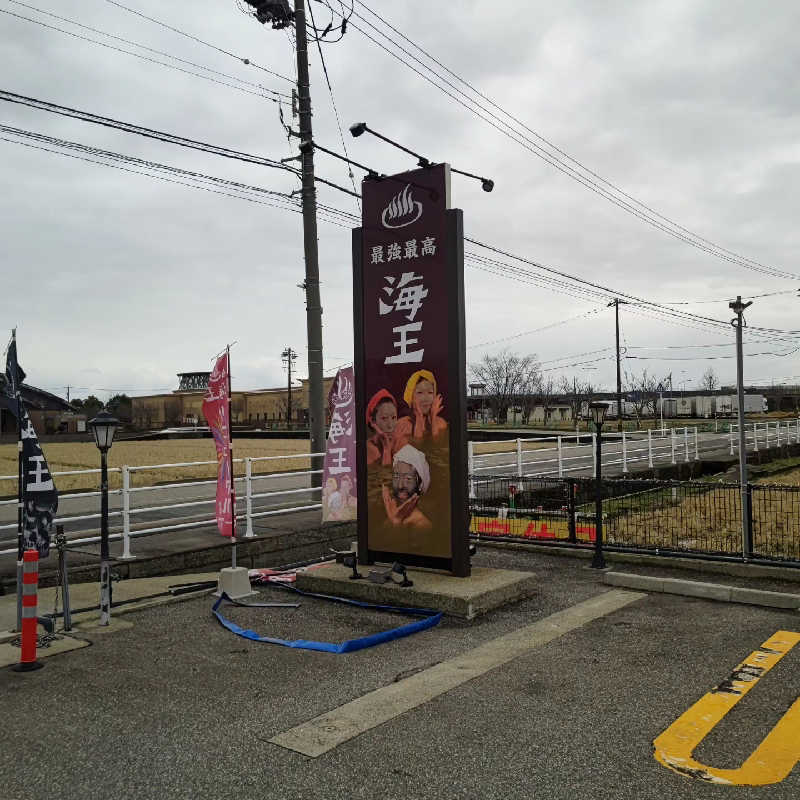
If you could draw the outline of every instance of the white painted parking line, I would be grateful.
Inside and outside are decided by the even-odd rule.
[[[614,612],[648,595],[629,591],[613,590],[597,596],[479,646],[469,651],[402,680],[376,690],[274,737],[269,742],[311,757],[317,757],[355,737],[435,698],[442,694],[594,620]]]

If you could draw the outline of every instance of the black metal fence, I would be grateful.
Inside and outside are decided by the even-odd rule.
[[[695,554],[721,558],[765,560],[800,564],[800,487],[786,486],[747,485],[751,512],[743,535],[741,492],[738,484],[717,482],[610,479],[601,481],[579,478],[477,478],[470,481],[471,532],[480,537],[496,537],[590,546],[595,543],[596,521],[596,494],[599,489],[602,500],[603,544],[610,550],[618,549],[665,554]]]

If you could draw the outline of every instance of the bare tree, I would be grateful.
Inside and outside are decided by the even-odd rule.
[[[522,422],[526,425],[530,424],[530,418],[535,406],[542,376],[539,363],[532,357],[528,357],[528,363],[524,370],[520,384],[520,390],[516,403],[520,408],[522,415]]]
[[[571,379],[566,376],[562,376],[559,382],[558,391],[568,399],[571,408],[572,420],[577,426],[580,415],[581,407],[584,401],[589,401],[598,390],[590,381],[579,379],[576,375]]]
[[[486,400],[496,421],[501,424],[506,422],[509,407],[517,403],[521,396],[525,379],[535,362],[535,356],[522,356],[504,351],[496,355],[485,354],[482,360],[469,366],[473,375],[480,383],[485,385]]]
[[[629,393],[630,401],[633,405],[636,416],[637,429],[641,427],[641,418],[648,410],[651,416],[655,415],[657,395],[659,382],[654,376],[648,374],[647,369],[644,369],[641,375],[625,372],[624,390]]]
[[[703,390],[713,391],[719,388],[720,382],[713,368],[709,366],[707,370],[703,374],[700,381],[700,385]]]
[[[556,383],[553,377],[540,374],[537,386],[537,390],[538,398],[543,408],[544,425],[546,426],[549,420],[550,412],[552,405],[552,400],[556,393]]]

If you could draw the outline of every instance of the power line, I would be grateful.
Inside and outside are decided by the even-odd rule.
[[[151,63],[181,72],[229,88],[276,102],[273,98],[266,96],[265,92],[281,97],[289,97],[274,90],[235,77],[154,49],[83,25],[72,20],[20,3],[39,12],[97,32],[115,39],[120,39],[136,46],[197,67],[247,85],[256,87],[261,91],[256,91],[189,70],[157,59],[76,33],[5,9],[0,9],[0,13],[25,21],[39,25],[43,27],[111,50],[129,55]],[[10,3],[18,0],[9,0]]]
[[[102,156],[95,159],[87,155],[77,155],[37,144],[0,136],[0,140],[34,149],[147,177],[178,185],[293,212],[298,214],[302,213],[298,203],[292,200],[291,195],[199,173],[184,170],[155,162],[149,162],[108,151],[98,151]],[[101,157],[118,158],[121,161],[141,164],[151,168],[188,176],[189,180],[179,180],[150,172],[145,169],[137,169],[119,164],[109,163]],[[321,219],[339,227],[348,228],[352,227],[324,210],[321,213]],[[231,187],[236,191],[225,191],[216,189],[191,181],[194,177],[226,187]],[[286,199],[284,204],[257,199],[248,193],[259,193],[271,195],[274,200]],[[85,147],[77,143],[65,142],[62,146],[71,149],[80,149]],[[50,138],[35,135],[31,138],[40,140]],[[18,136],[28,132],[17,133],[15,129],[10,129]],[[7,130],[9,126],[0,126],[0,130]],[[95,148],[85,148],[89,152],[98,150]]]
[[[257,156],[243,152],[168,133],[84,111],[0,89],[0,100],[22,105],[64,116],[157,140],[237,160],[283,170],[295,174],[299,174],[296,169],[269,158]]]
[[[355,11],[356,16],[377,33],[458,94],[453,94],[354,23],[350,24],[376,45],[448,96],[506,136],[555,168],[644,222],[715,257],[761,273],[792,280],[800,280],[800,275],[772,267],[740,255],[696,234],[655,211],[596,174],[549,142],[491,101],[489,102],[527,130],[585,171],[589,177],[563,161],[560,156],[548,151],[499,117],[411,53],[391,37]],[[359,4],[435,62],[429,54],[386,22],[365,5]],[[467,82],[448,70],[460,81],[471,88]],[[606,189],[592,178],[597,179],[610,188]],[[481,97],[486,97],[474,89],[475,93]]]
[[[577,297],[589,298],[594,301],[612,298],[616,296],[639,305],[660,316],[681,320],[685,324],[728,329],[727,321],[669,308],[628,293],[617,292],[610,288],[553,268],[480,241],[466,237],[467,242],[526,265],[522,267],[475,254],[468,254],[480,264],[480,268]],[[109,127],[237,160],[283,169],[297,176],[297,170],[270,159],[249,154],[124,122],[59,105],[0,90],[0,99]],[[797,331],[750,327],[749,331],[754,336],[773,339],[797,335]],[[543,276],[532,272],[529,266],[548,274],[547,284],[543,284]],[[318,178],[321,182],[351,194],[350,192],[324,179]]]
[[[574,321],[588,317],[599,312],[603,309],[601,307],[573,317],[555,322],[536,329],[524,331],[516,334],[468,346],[466,349],[473,349],[488,346],[515,339],[520,338],[554,328]]]
[[[199,38],[180,29],[125,5],[115,0],[107,0],[105,1],[123,10],[167,29],[193,41],[215,50],[236,60],[246,65],[263,71],[288,82],[294,84],[294,80],[274,71],[260,65],[249,58],[240,56],[216,45]]]
[[[338,131],[341,144],[346,158],[350,159],[345,142],[340,119],[328,71],[324,58],[319,38],[317,35],[315,39],[329,94],[336,121]],[[348,174],[354,193],[357,193],[353,172],[351,167],[348,163]],[[311,17],[312,25],[314,27],[313,4],[309,3],[308,8]],[[360,200],[357,200],[357,207],[360,207]]]

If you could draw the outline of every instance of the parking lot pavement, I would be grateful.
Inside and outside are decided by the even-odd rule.
[[[607,591],[596,573],[576,561],[538,554],[482,551],[476,559],[481,565],[531,570],[541,579],[538,595],[469,623],[446,619],[436,629],[343,656],[278,647],[237,638],[211,618],[209,598],[127,615],[134,627],[91,639],[93,646],[49,659],[44,670],[24,675],[0,671],[5,746],[0,753],[0,784],[7,799],[63,798],[370,798],[648,798],[745,797],[796,798],[800,793],[800,766],[771,788],[721,787],[677,774],[654,760],[652,741],[778,630],[800,632],[800,616],[793,613],[662,595],[629,598],[624,606],[567,629],[553,615],[596,601]],[[538,622],[553,633],[507,660],[312,759],[268,740],[366,694],[414,677],[425,682],[428,669],[474,658]],[[800,694],[800,644],[785,655],[702,741],[693,756],[710,767],[733,768],[745,761]],[[392,616],[302,597],[300,609],[230,609],[225,612],[239,624],[271,635],[336,641],[397,625]],[[278,589],[268,589],[266,599],[288,600]]]

